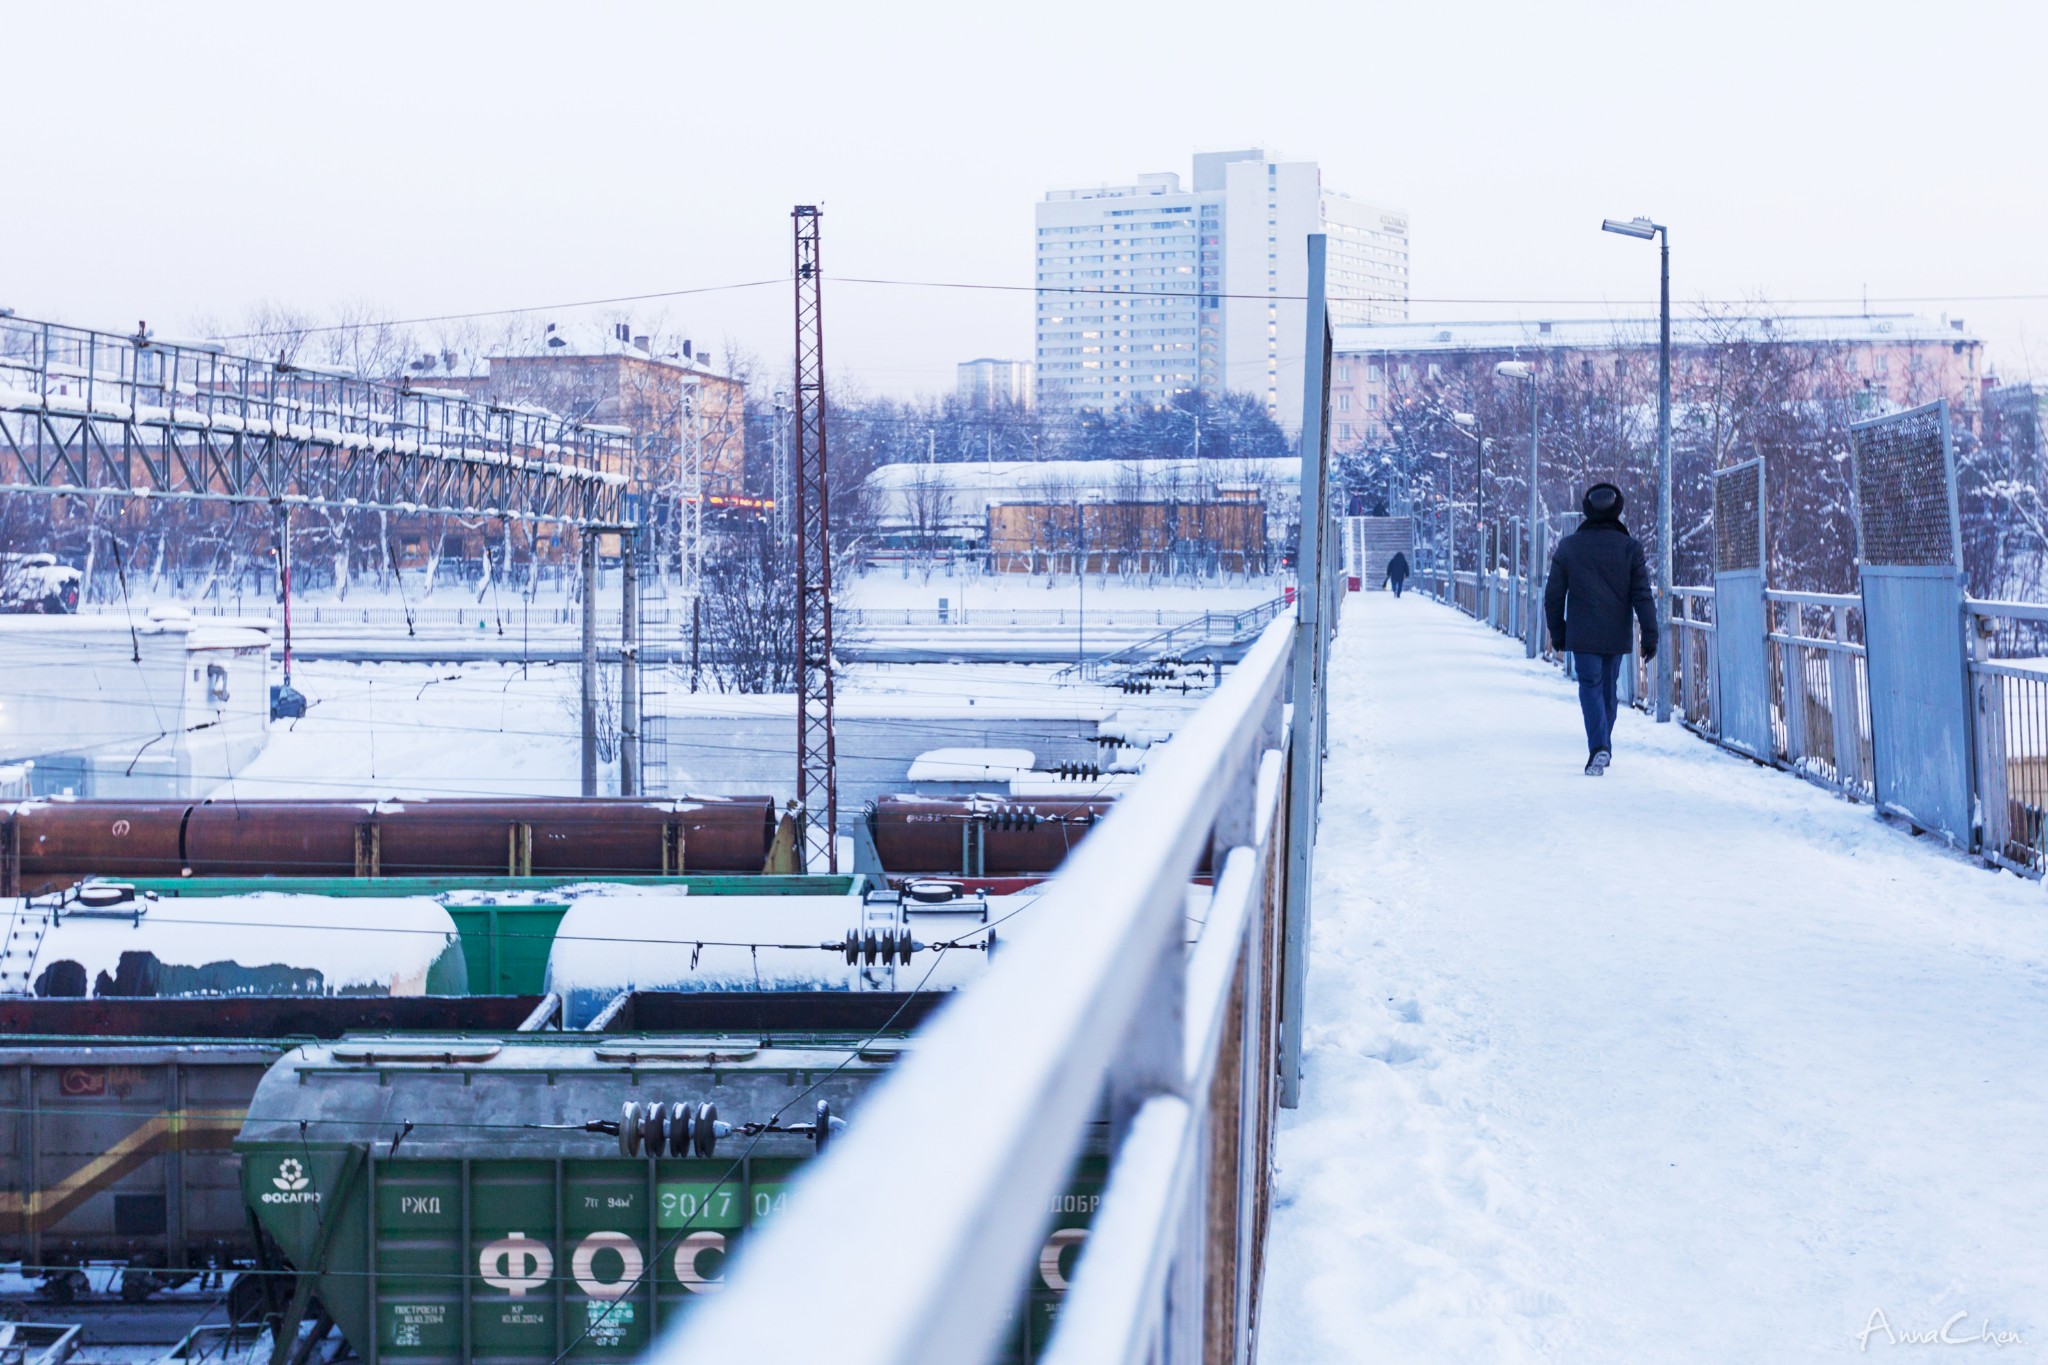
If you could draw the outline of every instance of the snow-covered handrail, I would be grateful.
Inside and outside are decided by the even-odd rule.
[[[1048,1361],[1249,1359],[1277,1080],[1280,918],[1290,842],[1312,837],[1312,818],[1290,794],[1285,712],[1298,627],[1292,608],[1275,621],[1027,910],[1035,921],[934,1024],[773,1221],[740,1255],[725,1294],[703,1305],[654,1353],[661,1362],[792,1357],[814,1349],[819,1323],[838,1324],[830,1354],[836,1365],[968,1365],[993,1353],[1033,1264],[1043,1266],[1047,1211],[1099,1121],[1107,1119],[1111,1164],[1101,1208],[1074,1271],[1067,1306],[1079,1327],[1055,1331]],[[1220,874],[1191,953],[1185,941],[1190,880],[1206,848]]]

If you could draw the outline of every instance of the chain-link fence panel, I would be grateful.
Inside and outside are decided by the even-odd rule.
[[[1901,567],[1953,566],[1956,561],[1955,529],[1945,439],[1946,417],[1944,406],[1938,403],[1852,427],[1861,562],[1866,565]]]
[[[1715,473],[1713,484],[1713,516],[1715,567],[1717,574],[1763,568],[1764,535],[1763,464],[1759,458]]]

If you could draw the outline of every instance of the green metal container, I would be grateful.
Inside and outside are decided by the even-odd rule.
[[[460,934],[467,968],[467,986],[469,995],[536,995],[544,993],[548,962],[556,930],[568,907],[564,904],[447,906]]]

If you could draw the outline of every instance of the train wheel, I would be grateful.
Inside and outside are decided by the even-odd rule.
[[[37,1295],[46,1301],[58,1304],[68,1304],[74,1301],[80,1293],[90,1291],[90,1284],[83,1272],[77,1269],[69,1269],[47,1276],[37,1288]]]

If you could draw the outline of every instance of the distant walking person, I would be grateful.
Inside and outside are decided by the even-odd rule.
[[[1400,597],[1410,573],[1409,564],[1404,552],[1397,551],[1387,565],[1386,576],[1391,585],[1395,598]]]
[[[1620,521],[1624,500],[1621,491],[1609,482],[1589,487],[1582,501],[1583,526],[1560,542],[1553,556],[1545,594],[1545,615],[1553,648],[1572,653],[1589,750],[1585,774],[1600,776],[1610,764],[1612,732],[1617,713],[1617,682],[1631,645],[1630,612],[1640,625],[1642,657],[1653,660],[1660,641],[1643,549]]]

